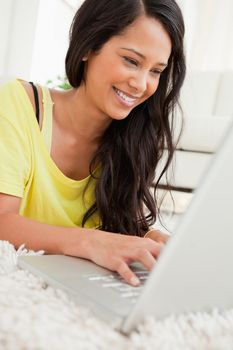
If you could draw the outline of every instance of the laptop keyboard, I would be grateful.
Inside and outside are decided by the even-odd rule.
[[[100,284],[104,288],[109,288],[114,291],[123,298],[125,298],[129,299],[131,303],[135,303],[137,299],[141,293],[149,274],[149,272],[145,270],[135,270],[134,273],[136,274],[139,279],[141,284],[139,286],[135,287],[134,287],[130,285],[119,275],[115,273],[111,273],[108,275],[89,275],[88,278],[91,282]]]

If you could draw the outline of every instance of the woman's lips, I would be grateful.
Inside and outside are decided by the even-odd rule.
[[[132,107],[138,99],[138,97],[131,97],[127,95],[127,94],[120,90],[115,87],[113,87],[113,89],[119,101],[124,105],[128,107]]]

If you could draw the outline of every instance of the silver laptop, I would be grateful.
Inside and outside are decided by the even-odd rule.
[[[65,290],[77,303],[87,305],[98,316],[125,333],[130,332],[146,315],[153,315],[159,320],[169,315],[195,311],[208,311],[216,307],[222,310],[233,306],[233,204],[233,126],[231,126],[218,152],[214,157],[208,170],[203,177],[201,183],[187,211],[180,221],[171,238],[163,250],[152,272],[148,275],[141,265],[135,264],[134,269],[142,282],[140,287],[132,287],[120,279],[118,275],[98,266],[88,260],[58,255],[32,256],[23,256],[19,258],[19,265],[44,279],[48,284]]]

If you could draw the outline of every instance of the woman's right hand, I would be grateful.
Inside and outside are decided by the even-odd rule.
[[[89,230],[92,232],[87,232],[88,242],[86,246],[87,258],[95,263],[112,271],[118,272],[120,276],[122,276],[125,281],[134,286],[140,285],[140,282],[135,274],[130,268],[129,264],[133,262],[140,262],[148,271],[152,270],[156,260],[165,244],[158,243],[149,238],[143,238],[135,236],[112,233],[96,230]]]

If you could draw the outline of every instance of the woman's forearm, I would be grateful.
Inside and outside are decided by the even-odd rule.
[[[0,239],[10,241],[17,249],[21,244],[25,244],[26,248],[31,249],[36,251],[40,250],[44,250],[46,254],[69,254],[69,247],[72,246],[72,240],[76,246],[75,248],[77,256],[87,258],[86,243],[86,239],[88,234],[91,230],[83,228],[70,228],[44,224],[13,213],[0,214]]]
[[[135,286],[140,283],[138,279],[128,264],[135,262],[140,262],[150,271],[153,267],[156,259],[159,255],[163,245],[156,243],[151,239],[107,232],[94,229],[60,227],[41,223],[32,220],[13,213],[4,213],[0,215],[0,239],[10,241],[16,248],[25,243],[26,248],[37,251],[44,250],[46,254],[63,254],[88,259],[99,265],[104,267],[110,270],[118,272],[127,282]]]

